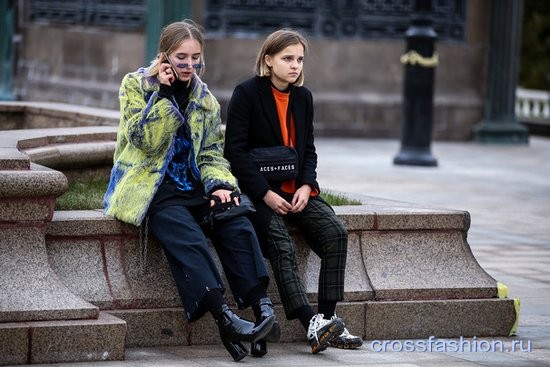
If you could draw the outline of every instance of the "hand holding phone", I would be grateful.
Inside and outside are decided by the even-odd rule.
[[[170,67],[163,67],[163,65],[159,66],[159,78],[161,83],[164,84],[170,85],[177,79],[179,79],[179,76],[177,70],[172,63],[167,54],[163,51],[162,55],[164,58],[161,64],[168,64]]]
[[[175,77],[179,79],[178,76],[178,72],[177,70],[166,53],[167,52],[163,52],[164,58],[165,56],[165,61],[163,62],[168,62],[169,66],[170,64],[171,69],[174,74]]]

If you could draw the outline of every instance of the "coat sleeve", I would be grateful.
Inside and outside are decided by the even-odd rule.
[[[231,163],[231,168],[238,180],[240,188],[255,200],[261,199],[270,188],[270,186],[266,179],[261,175],[256,166],[250,159],[248,153],[249,150],[250,130],[251,119],[253,115],[252,107],[253,99],[250,91],[246,91],[242,86],[237,86],[234,91],[228,106],[225,139],[225,155]]]
[[[202,125],[197,121],[191,122],[203,126],[203,138],[201,142],[198,142],[197,165],[200,172],[200,176],[204,186],[206,194],[209,195],[214,191],[221,188],[231,190],[238,189],[235,177],[231,174],[229,162],[223,155],[223,148],[224,142],[221,127],[220,106],[216,99],[210,95],[209,109],[204,113],[204,122]]]
[[[142,78],[134,72],[126,75],[122,81],[119,96],[121,111],[121,127],[127,141],[146,155],[154,155],[168,148],[176,131],[181,124],[181,120],[177,116],[177,112],[175,108],[169,100],[159,98],[156,91],[151,93],[147,100],[141,85]]]
[[[306,134],[303,165],[301,176],[301,184],[307,184],[311,186],[319,192],[320,192],[319,185],[317,181],[317,155],[314,140],[314,128],[313,121],[314,117],[313,108],[313,99],[310,91],[306,90],[307,92],[305,96],[307,109],[306,114]]]

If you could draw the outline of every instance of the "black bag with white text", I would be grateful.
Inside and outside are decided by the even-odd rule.
[[[295,179],[298,175],[298,159],[296,150],[294,148],[287,146],[276,146],[274,147],[264,147],[251,149],[248,154],[252,160],[257,166],[261,174],[270,182],[281,182]]]

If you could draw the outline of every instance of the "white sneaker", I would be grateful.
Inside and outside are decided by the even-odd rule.
[[[357,336],[353,335],[352,336],[349,332],[345,327],[343,332],[335,338],[329,342],[331,347],[343,349],[355,349],[360,347],[363,343],[363,339]]]
[[[328,347],[331,340],[341,334],[345,330],[344,324],[340,318],[334,317],[329,320],[324,319],[324,314],[317,314],[312,317],[309,325],[307,335],[308,342],[311,347],[312,353],[315,354],[324,350]]]
[[[332,347],[343,349],[355,349],[361,346],[363,342],[362,338],[350,334],[348,330],[344,326],[343,332],[337,336],[329,342]],[[332,318],[333,319],[338,317],[335,314]]]

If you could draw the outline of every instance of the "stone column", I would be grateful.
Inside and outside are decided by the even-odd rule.
[[[14,0],[8,0],[6,1],[0,1],[0,72],[0,100],[12,100],[13,98],[12,92],[13,60],[13,45],[12,43],[14,23]]]
[[[492,0],[491,5],[490,21],[491,21],[488,64],[487,69],[487,87],[485,104],[484,119],[480,125],[475,128],[474,132],[475,140],[480,142],[499,143],[515,143],[524,144],[528,143],[528,129],[518,122],[515,115],[515,96],[518,78],[523,6],[523,0]]]
[[[172,22],[182,20],[186,18],[191,18],[191,0],[160,0],[156,1],[148,1],[148,6],[146,31],[145,66],[155,57],[157,53],[159,37],[163,27]]]

